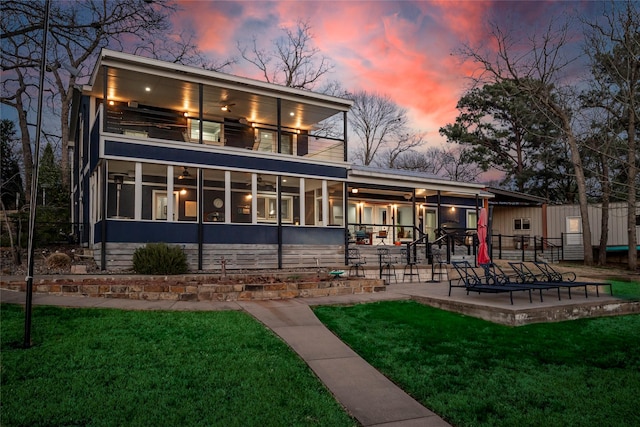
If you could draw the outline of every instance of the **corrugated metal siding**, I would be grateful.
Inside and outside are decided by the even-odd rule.
[[[494,236],[500,234],[509,236],[514,235],[543,236],[542,221],[542,207],[508,207],[496,206],[493,210],[493,214],[492,233]],[[514,220],[517,218],[530,218],[531,230],[514,230]]]
[[[607,246],[628,245],[627,232],[627,208],[626,203],[614,203],[609,206],[608,237]],[[548,237],[552,238],[559,237],[561,233],[566,233],[566,218],[571,216],[580,217],[580,210],[578,205],[556,205],[554,206],[549,206],[547,211],[548,225]],[[602,204],[589,205],[589,218],[592,237],[592,245],[598,246],[601,232]],[[640,203],[638,203],[636,209],[636,215],[640,215]],[[640,233],[637,233],[637,240],[636,244],[640,244]]]

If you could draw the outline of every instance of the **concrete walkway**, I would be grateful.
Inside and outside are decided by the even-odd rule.
[[[319,298],[244,302],[190,302],[156,301],[57,296],[33,294],[33,304],[72,307],[112,308],[134,310],[172,310],[191,311],[214,310],[245,310],[281,337],[311,368],[347,411],[364,426],[450,426],[444,420],[420,404],[375,369],[328,330],[316,317],[308,305],[318,304],[347,304],[386,300],[410,299],[409,295],[391,292]],[[25,293],[0,290],[0,302],[25,304]]]

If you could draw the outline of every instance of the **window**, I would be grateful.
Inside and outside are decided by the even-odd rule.
[[[266,196],[265,194],[257,197],[257,220],[264,222],[277,222],[277,196],[275,195]],[[292,197],[288,196],[283,196],[281,201],[282,213],[282,223],[292,223],[293,202]]]
[[[530,222],[530,218],[517,218],[515,219],[514,220],[514,230],[530,230],[531,228]]]
[[[222,145],[221,141],[222,125],[219,123],[207,121],[203,121],[203,143],[208,144],[218,145]],[[193,142],[199,142],[199,120],[191,119],[189,121],[189,140]]]
[[[260,129],[256,131],[258,133],[257,137],[258,145],[257,150],[260,151],[271,152],[275,152],[277,147],[276,138],[276,132]]]
[[[258,151],[269,152],[277,152],[277,133],[276,131],[261,129],[256,129],[256,146],[253,148]],[[281,135],[281,153],[288,154],[293,154],[293,146],[294,144],[293,135],[282,132]]]

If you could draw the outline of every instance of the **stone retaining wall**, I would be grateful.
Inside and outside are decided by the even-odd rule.
[[[52,277],[34,279],[32,290],[36,293],[70,296],[81,296],[146,300],[201,301],[230,301],[284,299],[300,297],[312,297],[368,293],[386,291],[383,280],[367,279],[348,279],[344,278],[328,281],[258,283],[240,283],[230,280],[226,281],[211,277],[174,277],[170,276],[160,277],[129,277],[125,278],[105,276],[101,277],[60,278]],[[26,291],[25,281],[4,281],[0,281],[0,287],[11,290]]]

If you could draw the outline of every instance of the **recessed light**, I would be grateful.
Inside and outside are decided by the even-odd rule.
[[[151,88],[149,87],[145,87],[145,91],[148,92],[152,91],[151,90]]]
[[[294,115],[295,117],[295,112],[290,112],[289,115],[293,117]]]
[[[111,106],[115,105],[115,102],[113,100],[109,100],[108,104]]]

